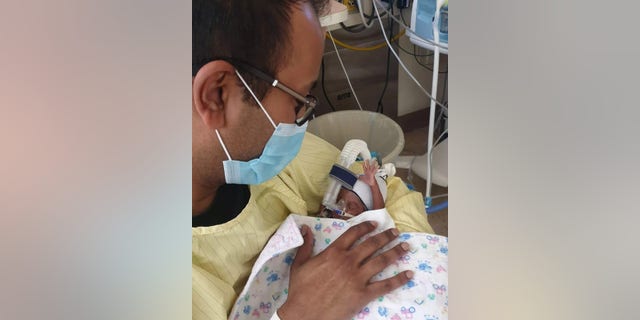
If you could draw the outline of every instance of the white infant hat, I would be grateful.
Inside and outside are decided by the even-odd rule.
[[[357,194],[362,201],[368,211],[373,209],[373,200],[372,196],[371,187],[366,184],[359,179],[358,179],[354,185],[352,191]],[[383,201],[386,201],[387,191],[386,181],[383,178],[376,174],[375,177],[383,199]]]

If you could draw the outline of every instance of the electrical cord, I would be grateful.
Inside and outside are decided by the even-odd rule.
[[[350,45],[336,38],[333,38],[334,41],[339,45],[344,48],[356,51],[371,51],[375,50],[380,49],[386,46],[385,42],[380,43],[376,45],[368,47],[358,47]],[[396,45],[404,52],[415,57],[426,57],[433,56],[433,53],[423,54],[417,54],[415,51],[415,44],[414,47],[414,53],[400,46],[398,39],[406,33],[404,29],[390,40],[393,42],[397,42]],[[340,23],[341,27],[346,31],[352,33],[357,33],[361,32],[366,29],[364,26],[360,25],[350,27]],[[331,40],[332,38],[327,33],[325,37]],[[428,69],[429,68],[418,61],[419,64]]]
[[[445,77],[443,87],[442,102],[444,103],[446,102],[445,98],[445,94],[447,93],[448,73],[448,69],[446,73],[445,72]]]
[[[357,104],[360,110],[364,110],[363,109],[358,98],[356,93],[355,90],[354,90],[347,72],[340,55],[337,47],[335,41],[331,40],[333,45],[338,59],[344,73],[351,91],[353,94]],[[331,36],[331,31],[327,29],[327,33]]]
[[[448,45],[443,45],[445,44],[438,43],[432,40],[422,38],[420,35],[418,35],[414,32],[404,23],[392,15],[388,15],[403,27],[408,30],[407,32],[411,34],[415,37],[434,46],[436,46],[442,49],[447,50],[448,50]],[[380,4],[380,0],[372,0],[373,5],[375,10],[378,15],[380,15],[376,4]],[[381,6],[382,10],[383,10],[388,13],[389,12],[382,4]]]
[[[378,17],[378,21],[385,40],[387,42],[389,49],[393,54],[403,69],[407,74],[416,84],[427,97],[441,107],[446,109],[446,106],[445,106],[434,98],[427,91],[409,71],[397,54],[392,48],[391,44],[387,36],[383,26],[381,17],[376,4],[378,2],[377,0],[372,4],[374,4],[374,8]],[[389,16],[393,17],[392,15]]]
[[[390,57],[391,55],[388,48],[387,51],[386,66],[385,79],[385,83],[378,101],[376,112],[383,113],[384,111],[384,106],[382,102],[384,96],[386,92],[386,90],[388,86],[390,71]],[[393,22],[390,20],[388,20],[389,28],[389,33],[392,38],[393,38]],[[393,0],[390,4],[390,5],[392,9],[390,14],[393,14]]]
[[[367,21],[369,22],[373,20],[376,19],[376,16],[373,7],[370,14],[363,13],[363,16],[368,19],[372,19]],[[383,12],[383,15],[382,13],[381,17],[385,17],[386,16],[388,12]]]
[[[415,44],[414,47],[414,52],[412,52],[400,46],[399,42],[395,44],[398,45],[396,46],[404,52],[412,56],[417,57],[426,57],[433,56],[433,53],[423,54],[419,54],[415,53]]]
[[[372,19],[367,21],[365,21],[365,18],[362,5],[361,0],[357,0],[357,4],[359,13],[364,27],[367,28],[369,28],[374,25],[373,24]],[[372,4],[373,6],[373,3]]]
[[[433,68],[428,66],[427,64],[424,64],[420,62],[416,54],[416,47],[414,44],[414,58],[419,65],[423,67],[432,72],[433,72]],[[444,74],[448,73],[448,68],[447,70],[437,72],[440,74]],[[433,57],[433,54],[429,55],[427,55]]]
[[[335,107],[333,105],[330,100],[328,95],[326,91],[325,80],[325,60],[323,56],[321,63],[321,83],[322,89],[324,96],[327,101],[329,106],[332,110],[332,111],[336,111]]]
[[[433,68],[432,68],[427,65],[420,62],[416,55],[413,55],[416,62],[422,67],[432,72],[433,72]],[[448,73],[448,70],[444,70],[446,71],[438,71],[439,74],[444,74]],[[434,55],[429,55],[432,56]],[[415,48],[414,49],[415,51]]]
[[[448,119],[448,115],[446,114],[444,109],[440,109],[441,112],[440,112],[438,117],[436,119],[436,126],[434,130],[434,132],[441,132],[442,128],[441,127],[445,124],[441,121],[444,119]],[[443,104],[448,107],[448,102],[444,100]]]
[[[380,113],[384,113],[384,107],[382,101],[387,89],[389,80],[390,70],[390,61],[391,55],[389,51],[387,50],[386,68],[385,81],[384,87],[383,87],[381,95],[378,101],[378,105],[376,111]]]
[[[401,9],[400,10],[400,16],[402,21],[404,25],[408,25],[410,24],[406,23],[406,21],[404,17],[404,8],[403,8]]]
[[[360,24],[359,24],[355,26],[347,26],[342,22],[341,21],[340,25],[342,29],[351,33],[359,33],[367,29],[364,26]]]
[[[379,49],[386,46],[386,43],[382,43],[369,47],[357,47],[349,45],[338,39],[334,38],[337,44],[343,47],[351,50],[360,51],[371,51]],[[414,47],[414,51],[413,53],[406,49],[400,46],[398,39],[405,34],[404,28],[400,33],[392,38],[392,42],[398,41],[395,45],[404,52],[415,57],[424,57],[433,56],[433,53],[423,54],[419,54],[415,53],[415,44]],[[341,22],[340,25],[342,29],[348,32],[353,33],[359,33],[367,29],[367,28],[360,24],[353,26],[347,26]],[[402,15],[402,8],[400,14],[404,22],[404,18]],[[383,17],[387,14],[386,12],[381,16]],[[371,16],[375,19],[375,15]],[[330,39],[328,35],[326,37]],[[423,66],[420,62],[418,62]]]

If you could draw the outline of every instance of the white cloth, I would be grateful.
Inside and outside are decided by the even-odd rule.
[[[271,318],[269,319],[272,320],[281,320],[278,315],[277,312],[274,312]]]
[[[245,319],[277,319],[276,310],[287,300],[290,266],[294,259],[297,248],[303,244],[303,239],[298,228],[304,223],[311,227],[314,238],[313,256],[323,250],[350,227],[361,222],[372,220],[378,222],[378,228],[368,236],[373,235],[393,227],[394,223],[385,209],[365,212],[346,221],[337,219],[290,215],[271,238],[255,263],[246,285],[236,302],[230,314],[230,319],[236,320]],[[448,276],[448,238],[424,233],[401,233],[399,237],[379,251],[383,252],[403,241],[410,245],[409,252],[373,278],[372,281],[383,280],[405,270],[414,270],[414,278],[402,287],[372,301],[359,312],[353,319],[385,319],[398,320],[407,319],[444,320],[448,319],[448,296],[447,292]]]

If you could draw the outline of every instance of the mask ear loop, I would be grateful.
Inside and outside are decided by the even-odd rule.
[[[254,99],[260,107],[274,128],[274,130],[277,126],[269,115],[266,110],[261,103],[254,93],[248,85],[236,68],[235,72],[243,84],[248,90]]]
[[[261,103],[257,98],[254,93],[241,75],[236,69],[235,71],[236,75],[237,75],[243,84],[248,90],[261,109],[267,117],[270,122],[275,129],[277,127],[276,126],[274,122],[269,115],[266,110]],[[226,155],[229,160],[232,160],[228,151],[217,129],[216,128],[215,132],[220,143]]]
[[[226,155],[230,161],[232,160],[228,151],[225,145],[222,140],[220,135],[217,129],[215,129],[215,132],[220,143]]]

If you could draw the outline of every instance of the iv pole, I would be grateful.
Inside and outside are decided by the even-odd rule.
[[[434,148],[434,136],[436,100],[438,92],[437,88],[438,86],[439,64],[440,47],[434,44],[433,48],[434,54],[434,58],[431,95],[433,99],[430,100],[427,152],[424,155],[416,157],[414,161],[416,163],[426,163],[426,189],[425,196],[427,208],[431,206],[431,196],[433,179],[432,174],[433,170],[432,169],[433,165],[431,156]],[[440,20],[440,11],[443,6],[448,3],[448,0],[438,0],[436,3],[436,8],[432,25],[434,40],[435,44],[440,44],[439,39],[438,25]],[[416,170],[415,166],[413,166],[412,170]]]

